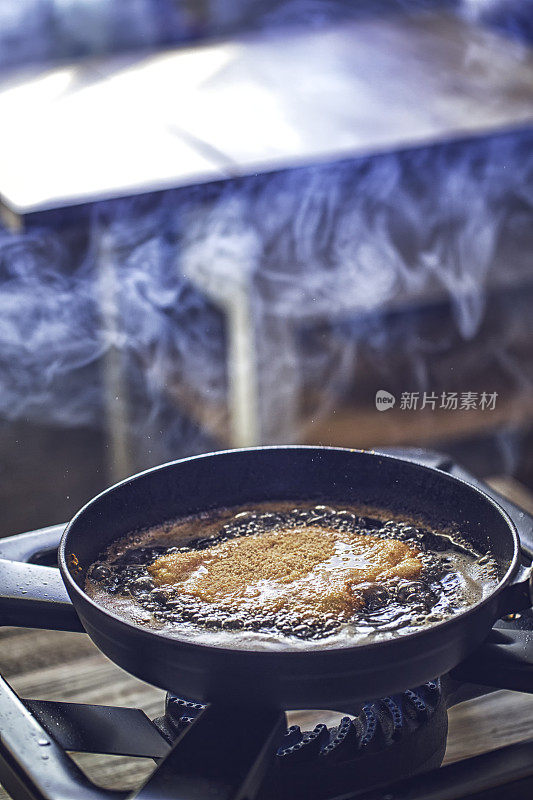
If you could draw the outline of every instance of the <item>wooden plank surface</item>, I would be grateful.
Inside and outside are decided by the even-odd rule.
[[[84,634],[8,628],[0,631],[0,671],[22,697],[37,699],[76,701],[88,703],[140,707],[152,718],[162,713],[165,693],[129,675],[104,657]],[[501,691],[464,703],[449,712],[450,724],[446,761],[451,762],[533,736],[533,695]],[[74,758],[96,782],[109,787],[134,788],[153,768],[152,760],[124,757],[81,754]],[[320,721],[332,723],[339,715],[321,712],[297,712],[289,714],[289,723],[308,728]],[[508,495],[521,498],[524,505],[533,503],[531,496],[523,487],[508,479],[495,479],[498,489]],[[0,800],[8,800],[8,796],[0,787]]]

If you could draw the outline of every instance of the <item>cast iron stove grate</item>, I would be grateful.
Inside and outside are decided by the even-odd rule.
[[[233,707],[222,709],[167,695],[164,716],[152,721],[141,709],[21,699],[0,676],[0,781],[16,800],[99,800],[128,797],[149,800],[217,798],[224,800],[256,797],[321,800],[356,797],[389,800],[457,800],[480,795],[489,788],[491,799],[529,797],[533,791],[533,739],[440,768],[446,746],[447,710],[456,703],[501,688],[533,691],[533,662],[527,676],[520,670],[513,667],[513,647],[527,648],[533,629],[533,609],[514,620],[500,621],[493,635],[501,640],[501,669],[484,676],[481,663],[464,663],[452,674],[407,691],[350,709],[335,728],[319,724],[310,732],[295,726],[278,731],[276,742],[264,743],[276,752],[261,783],[253,781],[254,765],[263,755],[250,747],[252,727],[271,735],[272,723],[267,712]],[[91,782],[69,756],[68,751],[151,757],[157,765],[145,784],[136,792],[102,789]],[[52,565],[62,525],[0,541],[0,556],[16,560]],[[498,497],[517,525],[526,556],[530,558],[533,550],[533,520],[516,507]],[[395,451],[404,456],[433,465],[476,483],[475,479],[443,456],[420,451]],[[216,794],[210,776],[204,774],[203,754],[207,749],[218,754]],[[514,630],[512,644],[506,643],[506,630]],[[202,715],[202,732],[194,723]],[[232,740],[225,736],[225,729],[234,731]],[[32,626],[31,613],[25,625]]]

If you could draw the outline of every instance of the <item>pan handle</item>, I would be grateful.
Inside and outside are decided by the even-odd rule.
[[[482,646],[451,671],[451,677],[459,681],[499,688],[533,693],[533,567],[520,566],[517,574],[514,579],[500,594],[500,613],[503,618],[497,622]]]
[[[0,625],[4,625],[73,631],[84,631],[81,623],[69,598],[59,571],[56,567],[45,566],[37,561],[52,563],[64,529],[64,525],[58,525],[31,533],[10,537],[0,540]]]
[[[484,644],[464,661],[451,671],[450,676],[458,681],[504,689],[533,693],[533,631],[495,627]]]
[[[449,673],[456,680],[502,689],[507,689],[533,693],[533,567],[521,567],[513,582],[505,588],[501,595],[500,613],[507,616],[497,622],[483,645]]]

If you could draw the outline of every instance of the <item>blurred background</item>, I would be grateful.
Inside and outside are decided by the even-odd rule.
[[[358,447],[421,446],[447,451],[480,476],[511,476],[533,489],[533,1],[459,0],[452,2],[301,0],[0,0],[0,536],[65,520],[88,498],[119,478],[167,460],[214,449],[267,443],[298,442]],[[383,411],[376,407],[376,393],[386,391],[396,399]]]

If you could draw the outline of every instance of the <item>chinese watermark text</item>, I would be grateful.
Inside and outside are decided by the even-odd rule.
[[[491,411],[495,410],[498,392],[475,392],[471,391],[459,392],[443,392],[439,393],[426,392],[403,392],[400,397],[399,409],[404,410],[428,409],[432,411],[438,409],[450,411],[460,410],[464,411],[471,410]]]

